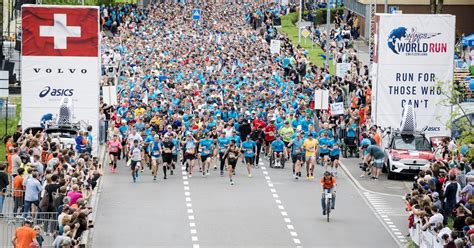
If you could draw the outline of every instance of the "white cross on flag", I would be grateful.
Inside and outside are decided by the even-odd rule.
[[[99,43],[99,7],[71,6],[22,5],[22,65],[22,128],[41,126],[45,128],[50,124],[61,126],[69,125],[78,126],[84,131],[88,126],[92,126],[92,132],[93,146],[92,155],[96,156],[98,144],[97,133],[99,129],[98,122],[99,118],[100,68]]]

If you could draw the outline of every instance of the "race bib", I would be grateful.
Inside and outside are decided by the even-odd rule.
[[[154,156],[158,156],[160,154],[158,150],[155,150],[153,153]]]

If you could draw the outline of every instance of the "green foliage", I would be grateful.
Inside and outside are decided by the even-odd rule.
[[[80,5],[82,4],[82,0],[42,0],[42,4],[59,5]],[[123,2],[128,2],[126,1],[104,0],[84,0],[84,5],[100,6],[101,5],[112,5],[116,3]]]
[[[441,81],[437,83],[436,87],[440,87],[442,90],[442,94],[447,98],[438,104],[445,105],[450,105],[454,106],[449,119],[445,124],[449,129],[453,130],[453,122],[460,133],[459,137],[457,137],[456,142],[460,150],[463,145],[467,145],[469,149],[467,153],[464,157],[466,161],[472,162],[474,159],[474,127],[472,122],[466,117],[462,107],[459,103],[459,100],[465,96],[464,87],[456,87],[456,85],[452,83],[447,83]]]
[[[287,15],[281,17],[282,26],[279,31],[287,34],[289,38],[294,45],[298,45],[298,29],[295,25],[298,19],[298,12],[294,12]],[[307,56],[310,61],[315,65],[320,66],[324,66],[324,59],[320,56],[326,53],[315,43],[313,49],[311,43],[310,39],[306,40],[302,37],[300,46],[307,50],[308,52]],[[333,74],[334,72],[334,67],[332,61],[330,64],[330,73]]]
[[[11,97],[9,100],[9,104],[16,104],[16,114],[15,118],[12,118],[8,120],[7,125],[8,123],[8,128],[6,132],[5,131],[5,118],[1,118],[0,121],[0,137],[4,137],[6,135],[11,135],[16,131],[17,123],[18,125],[20,119],[21,105],[21,98],[19,97]],[[5,158],[5,145],[2,139],[0,147],[0,161],[3,161]]]
[[[318,9],[312,12],[314,13],[315,19],[314,24],[318,25],[325,24],[326,24],[327,14],[327,9],[325,8],[321,8],[323,9]],[[332,8],[330,9],[330,13],[331,23],[334,22],[336,14],[337,13],[341,14],[342,13],[344,12],[344,8],[340,8],[342,7],[338,8]],[[309,15],[309,12],[304,12],[305,17],[306,16]]]

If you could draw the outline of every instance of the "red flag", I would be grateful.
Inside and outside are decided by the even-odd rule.
[[[94,57],[98,57],[98,32],[99,28],[98,9],[75,7],[55,7],[45,8],[44,6],[36,7],[30,5],[22,7],[22,24],[23,28],[22,37],[22,56],[71,56]]]

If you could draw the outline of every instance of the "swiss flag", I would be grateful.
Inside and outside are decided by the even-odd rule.
[[[22,56],[69,56],[98,57],[99,29],[99,16],[97,7],[76,7],[29,5],[23,5],[22,10]]]

